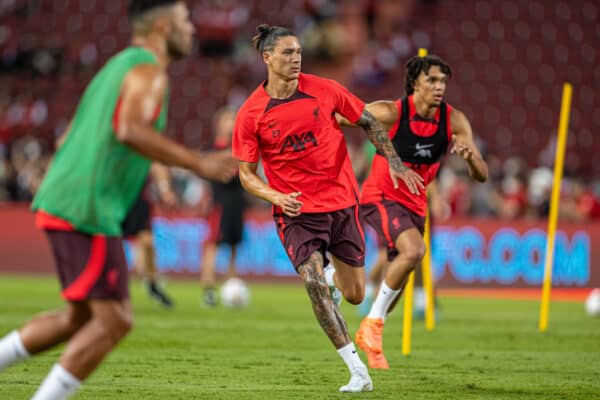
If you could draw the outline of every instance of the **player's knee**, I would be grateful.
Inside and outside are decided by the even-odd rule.
[[[114,313],[108,318],[101,318],[100,321],[101,325],[105,328],[104,335],[108,336],[113,343],[116,344],[130,332],[133,327],[133,315],[128,311],[120,310]]]
[[[342,293],[347,302],[353,305],[359,304],[363,301],[365,293],[364,287],[360,285],[356,284],[357,285],[352,285],[342,291]]]
[[[419,246],[414,246],[410,249],[405,252],[405,255],[409,261],[412,266],[416,266],[415,265],[420,263],[425,255],[426,249],[424,245],[417,245]]]
[[[307,291],[311,296],[319,294],[326,295],[329,289],[327,283],[323,279],[319,279],[315,277],[311,276],[304,279],[305,287]]]
[[[118,332],[121,338],[127,335],[133,328],[134,321],[133,320],[133,316],[131,312],[123,312],[118,314],[116,323],[118,327]]]
[[[91,313],[87,310],[79,309],[69,309],[64,315],[64,323],[69,331],[74,332],[78,330],[85,324],[89,321],[91,317]]]
[[[139,244],[140,245],[144,247],[149,247],[153,245],[153,239],[152,232],[147,230],[140,232],[137,236],[137,240]]]

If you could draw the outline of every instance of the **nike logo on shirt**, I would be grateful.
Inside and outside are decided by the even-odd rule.
[[[421,145],[418,143],[417,142],[415,146],[416,150],[421,150],[429,148],[434,146],[434,144],[425,145]]]

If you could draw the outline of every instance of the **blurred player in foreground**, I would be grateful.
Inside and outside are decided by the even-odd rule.
[[[211,233],[204,246],[204,255],[201,268],[201,282],[204,289],[203,302],[210,307],[216,306],[218,302],[215,286],[216,282],[216,257],[219,244],[225,244],[230,246],[230,259],[227,274],[227,278],[235,277],[236,273],[236,265],[237,247],[241,241],[244,226],[243,217],[246,206],[243,189],[240,182],[239,177],[235,176],[229,183],[211,182],[212,198],[212,209],[208,218]],[[231,151],[231,142],[235,117],[235,111],[230,108],[222,108],[215,113],[214,120],[214,126],[216,133],[214,145],[214,151]]]
[[[447,82],[451,75],[451,68],[435,54],[422,57],[412,57],[406,65],[406,97],[396,101],[379,101],[369,104],[367,108],[388,130],[396,151],[407,167],[419,174],[427,185],[435,178],[442,158],[450,146],[452,154],[457,154],[465,160],[471,177],[480,182],[486,181],[488,174],[487,166],[473,140],[473,134],[468,120],[462,112],[443,101]],[[397,189],[386,172],[389,168],[386,158],[378,154],[374,158],[371,173],[363,185],[361,201],[361,213],[366,222],[374,228],[387,243],[389,264],[377,295],[369,313],[361,323],[355,337],[357,343],[367,354],[370,368],[388,369],[389,365],[383,353],[382,337],[385,318],[392,304],[401,294],[409,275],[422,260],[425,252],[423,237],[427,201],[426,190],[422,189],[416,192],[401,184]]]
[[[295,34],[284,27],[261,25],[252,41],[268,68],[268,78],[249,97],[239,111],[234,128],[233,153],[240,161],[240,179],[246,191],[273,204],[273,214],[281,241],[291,261],[305,284],[316,318],[346,364],[351,374],[350,382],[339,389],[343,392],[371,391],[373,387],[368,371],[360,359],[349,335],[344,319],[330,294],[330,288],[339,288],[346,300],[353,304],[361,303],[364,293],[364,237],[358,215],[358,187],[348,155],[345,139],[333,115],[337,112],[363,128],[378,150],[389,159],[388,173],[391,180],[403,179],[416,191],[422,179],[402,163],[384,129],[366,109],[364,103],[335,81],[301,73],[301,46]],[[257,175],[258,158],[261,158],[268,184]],[[324,269],[328,262],[325,252],[332,255],[333,268]]]
[[[230,158],[209,156],[191,151],[162,136],[166,124],[168,78],[166,69],[170,62],[184,57],[191,52],[193,28],[189,18],[189,11],[184,2],[163,0],[135,0],[128,6],[133,29],[132,45],[110,59],[89,84],[81,99],[62,145],[58,150],[33,202],[33,208],[37,213],[37,225],[46,232],[54,255],[66,305],[64,309],[39,315],[0,340],[0,369],[66,342],[62,355],[33,397],[34,400],[67,399],[132,328],[132,316],[128,290],[128,273],[123,248],[121,224],[146,181],[151,160],[188,169],[203,177],[228,180],[236,170],[236,162]]]

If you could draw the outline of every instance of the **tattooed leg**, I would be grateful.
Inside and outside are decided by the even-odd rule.
[[[329,295],[329,288],[325,280],[323,272],[323,257],[319,252],[315,252],[298,269],[300,275],[304,281],[307,292],[311,301],[314,313],[323,330],[337,349],[341,348],[351,342],[345,320]]]

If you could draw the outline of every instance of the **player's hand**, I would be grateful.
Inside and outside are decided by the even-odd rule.
[[[274,203],[275,205],[280,207],[285,214],[291,217],[295,217],[300,215],[301,213],[300,211],[303,204],[298,198],[301,194],[301,192],[292,192],[294,193],[284,194],[282,193],[277,196]]]
[[[456,135],[452,135],[452,140],[453,144],[450,153],[453,154],[457,154],[465,160],[467,161],[471,161],[473,157],[473,150],[468,146],[464,143],[458,139]]]
[[[167,190],[161,191],[160,192],[160,198],[161,204],[165,206],[169,209],[175,208],[178,204],[178,199],[176,195],[172,190],[168,189]]]
[[[407,186],[411,194],[418,195],[420,191],[425,190],[424,180],[421,176],[411,169],[406,166],[402,162],[399,158],[397,158],[390,160],[390,166],[389,170],[391,179],[396,190],[399,186],[399,179],[401,179]]]
[[[207,152],[200,154],[197,167],[195,169],[196,174],[202,177],[224,183],[228,182],[237,174],[238,168],[238,161],[232,157],[230,151],[226,150],[225,151]]]

